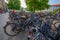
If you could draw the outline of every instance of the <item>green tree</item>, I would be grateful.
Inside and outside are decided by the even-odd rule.
[[[8,0],[8,4],[7,5],[9,9],[14,9],[19,10],[21,6],[20,5],[20,0]]]
[[[26,0],[27,8],[27,10],[34,12],[37,10],[38,12],[38,10],[42,10],[48,8],[49,8],[48,2],[50,1],[48,0]]]

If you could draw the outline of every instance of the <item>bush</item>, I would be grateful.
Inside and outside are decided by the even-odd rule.
[[[60,14],[60,8],[58,9],[59,11]]]
[[[55,8],[52,12],[52,14],[56,14],[56,11]]]

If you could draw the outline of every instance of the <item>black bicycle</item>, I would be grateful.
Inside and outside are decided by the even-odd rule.
[[[23,30],[25,30],[26,26],[26,23],[25,25],[23,21],[25,21],[24,18],[16,18],[17,22],[6,22],[8,23],[4,26],[4,30],[5,34],[7,34],[9,36],[15,36],[20,32]],[[20,21],[20,19],[21,19],[21,20]]]

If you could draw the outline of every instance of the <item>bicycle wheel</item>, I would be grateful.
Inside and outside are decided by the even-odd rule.
[[[56,28],[58,34],[56,36],[56,40],[60,40],[60,21],[59,21],[55,23],[54,24],[54,25]]]
[[[19,28],[17,28],[16,24],[13,23],[5,25],[4,30],[5,34],[7,34],[9,36],[15,36],[22,30],[19,29],[20,30],[16,30]]]
[[[58,31],[57,30],[58,26],[59,28],[60,22],[60,21],[56,22],[53,24],[52,23],[51,29],[50,27],[48,34],[49,32],[50,37],[55,40],[57,37]]]

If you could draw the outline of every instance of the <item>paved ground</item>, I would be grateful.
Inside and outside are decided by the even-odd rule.
[[[7,36],[4,32],[3,28],[5,24],[6,26],[6,22],[9,21],[8,18],[8,13],[5,14],[0,14],[0,40],[27,40],[27,34],[28,34],[26,30],[26,32],[22,32],[16,36],[14,37]]]

